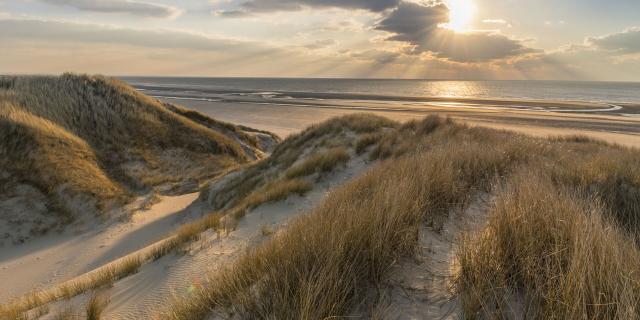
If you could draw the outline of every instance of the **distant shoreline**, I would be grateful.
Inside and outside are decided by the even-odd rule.
[[[438,97],[424,97],[389,95],[343,93],[280,91],[262,91],[238,89],[229,89],[157,86],[145,85],[134,85],[135,88],[157,98],[217,102],[255,103],[304,107],[321,107],[344,108],[377,111],[419,111],[420,107],[476,108],[481,109],[506,110],[514,110],[539,112],[600,114],[624,116],[629,117],[640,117],[640,104],[624,103],[602,103],[575,101],[499,99],[478,98]],[[376,107],[363,105],[368,103],[376,105]]]

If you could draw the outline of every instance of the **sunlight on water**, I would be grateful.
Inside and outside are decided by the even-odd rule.
[[[620,103],[625,102],[640,103],[640,83],[624,82],[582,82],[560,81],[450,81],[428,80],[350,79],[308,79],[280,78],[172,78],[150,77],[122,78],[134,85],[148,85],[179,89],[186,91],[195,90],[206,90],[216,92],[278,92],[282,93],[293,92],[354,94],[414,97],[442,97],[504,99],[564,100]]]
[[[436,82],[422,82],[420,85],[420,89],[424,91],[425,95],[441,97],[481,97],[488,96],[489,93],[485,85],[483,86],[476,82],[468,81],[440,81]]]

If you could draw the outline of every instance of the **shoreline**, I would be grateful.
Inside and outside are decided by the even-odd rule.
[[[138,85],[133,85],[136,89],[156,98],[163,99],[196,100],[215,102],[225,102],[277,104],[304,107],[341,107],[344,103],[373,110],[375,105],[380,105],[374,109],[391,108],[396,109],[391,111],[410,111],[418,107],[433,107],[495,109],[500,110],[520,110],[542,112],[601,114],[617,115],[627,117],[633,117],[640,116],[640,103],[614,103],[574,101],[544,100],[529,100],[446,97],[426,97],[341,93],[269,91],[238,90],[184,87],[173,87]]]
[[[577,112],[560,112],[552,110],[541,111],[529,108],[497,108],[462,105],[453,107],[434,104],[407,105],[403,103],[391,102],[340,100],[304,101],[292,99],[279,99],[256,97],[234,97],[195,96],[189,92],[185,95],[175,95],[176,91],[171,92],[158,92],[144,92],[164,102],[179,104],[217,119],[273,132],[283,137],[296,133],[311,125],[319,123],[333,117],[354,113],[371,113],[387,117],[400,122],[424,118],[427,114],[435,114],[447,117],[475,126],[482,126],[513,131],[538,136],[584,135],[611,143],[640,148],[640,116],[627,116],[619,113]],[[621,110],[626,114],[630,110]]]

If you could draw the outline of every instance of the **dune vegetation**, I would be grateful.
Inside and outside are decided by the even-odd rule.
[[[123,82],[106,77],[65,74],[59,77],[36,76],[30,77],[0,77],[0,147],[0,199],[4,220],[22,223],[26,216],[31,216],[35,231],[45,231],[47,226],[37,226],[46,222],[63,225],[89,212],[106,212],[157,186],[164,186],[163,190],[182,189],[216,176],[225,169],[264,157],[265,151],[279,139],[271,134],[217,121],[179,107],[162,103],[137,91]],[[32,201],[38,197],[44,200],[39,210],[28,210],[15,203],[18,197]],[[13,198],[11,204],[4,201]]]
[[[225,176],[215,180],[203,190],[201,200],[210,203],[217,202],[216,197],[223,199],[229,204],[222,207],[212,206],[212,212],[190,222],[185,223],[163,240],[138,252],[122,258],[76,278],[41,291],[31,293],[0,306],[0,320],[4,314],[10,319],[18,317],[29,311],[56,301],[69,299],[89,291],[111,286],[118,280],[138,272],[139,268],[147,263],[151,263],[170,253],[179,251],[190,243],[198,240],[203,232],[210,230],[221,232],[232,229],[247,212],[265,203],[284,200],[293,194],[302,195],[311,190],[314,184],[350,158],[351,135],[358,135],[354,128],[367,131],[351,123],[374,121],[368,130],[373,130],[380,123],[386,123],[383,119],[366,115],[349,117],[349,121],[342,121],[338,126],[334,120],[309,128],[304,134],[291,136],[277,146],[272,156],[239,168],[229,168]],[[289,173],[302,170],[293,177]],[[313,135],[313,140],[304,138]],[[288,146],[283,150],[282,145]]]
[[[468,207],[480,196],[489,200],[479,208],[487,219],[476,229],[463,231],[455,252],[451,280],[459,311],[465,318],[630,319],[640,317],[640,151],[579,136],[536,138],[504,131],[468,126],[435,116],[400,124],[381,117],[360,114],[336,118],[313,126],[280,142],[268,133],[221,123],[180,107],[162,104],[108,78],[66,75],[58,78],[0,78],[2,130],[14,135],[0,146],[0,150],[22,152],[27,162],[11,158],[0,178],[14,184],[29,183],[55,202],[63,191],[104,199],[125,199],[145,188],[168,182],[212,179],[201,188],[200,200],[212,212],[186,224],[138,255],[129,256],[75,279],[0,307],[0,316],[19,320],[28,310],[108,286],[138,271],[144,265],[202,238],[204,231],[230,231],[256,207],[312,191],[334,172],[358,161],[369,169],[329,192],[319,204],[277,230],[265,225],[259,227],[264,237],[221,268],[208,274],[205,283],[184,296],[176,296],[156,318],[182,320],[217,318],[252,319],[326,319],[347,317],[386,318],[377,311],[384,309],[382,289],[396,267],[416,255],[425,226],[437,233],[451,213]],[[71,88],[79,81],[85,84],[71,104],[86,108],[82,101],[99,97],[121,109],[105,112],[101,117],[112,119],[114,114],[127,113],[126,117],[103,124],[80,124],[97,120],[72,108],[65,112],[78,115],[62,117],[51,111],[52,105],[23,97],[33,86],[64,85]],[[187,156],[191,163],[175,172],[164,159],[167,149]],[[164,173],[159,179],[137,180],[129,169],[131,161],[146,169],[138,172]],[[86,314],[100,317],[106,300],[96,297],[87,303]],[[96,136],[113,130],[124,143]],[[17,146],[28,138],[29,153]],[[52,189],[43,188],[37,181],[54,183]]]
[[[283,232],[253,249],[223,270],[210,274],[208,282],[197,294],[177,300],[158,317],[164,319],[205,319],[213,314],[222,318],[267,319],[321,319],[356,316],[372,316],[376,303],[370,301],[396,264],[415,253],[422,225],[437,226],[453,209],[466,207],[476,195],[487,194],[491,200],[486,207],[487,222],[480,230],[466,233],[456,256],[455,294],[460,297],[460,311],[466,318],[498,318],[521,317],[571,319],[627,319],[640,317],[640,277],[637,218],[640,214],[640,151],[580,137],[535,138],[508,132],[467,126],[436,117],[400,124],[386,123],[381,119],[350,117],[350,126],[359,127],[359,121],[385,123],[377,129],[363,130],[364,135],[353,140],[357,152],[369,151],[369,158],[380,162],[360,177],[332,191],[322,204],[296,220]],[[212,204],[226,203],[218,197]],[[282,144],[296,146],[292,139]]]

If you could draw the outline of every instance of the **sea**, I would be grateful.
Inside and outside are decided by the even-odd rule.
[[[640,103],[640,82],[594,82],[572,81],[471,81],[425,80],[375,79],[328,79],[306,78],[204,78],[182,77],[120,77],[135,87],[148,87],[163,88],[186,91],[217,93],[263,93],[284,94],[291,93],[306,94],[310,97],[316,96],[321,99],[323,94],[342,95],[359,95],[409,97],[478,98],[487,99],[571,101],[605,103],[627,103],[636,104]]]

